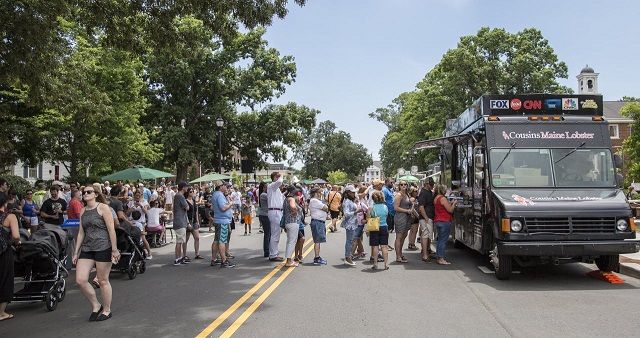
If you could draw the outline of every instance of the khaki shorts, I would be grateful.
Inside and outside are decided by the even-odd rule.
[[[176,238],[176,244],[178,244],[185,243],[186,239],[186,228],[181,228],[179,229],[174,229],[175,234]]]
[[[426,220],[424,219],[420,219],[419,221],[420,229],[422,233],[421,237],[433,238],[434,227],[433,226],[433,220],[431,219]]]

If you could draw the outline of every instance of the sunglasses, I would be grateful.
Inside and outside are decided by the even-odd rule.
[[[399,186],[407,186],[407,184],[406,183],[403,183],[399,184]]]
[[[82,194],[84,195],[91,194],[95,192],[94,190],[86,190],[85,192],[84,190]]]

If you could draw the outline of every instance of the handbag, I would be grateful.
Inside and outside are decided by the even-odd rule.
[[[372,216],[367,219],[366,228],[366,232],[379,231],[380,229],[380,217],[374,215],[376,209],[372,209]]]

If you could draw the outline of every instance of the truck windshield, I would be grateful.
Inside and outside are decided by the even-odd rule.
[[[566,158],[553,164],[556,180],[557,187],[613,187],[615,184],[615,171],[610,150],[606,149],[579,149],[570,154],[573,149],[552,149],[552,158],[556,161],[566,155]]]
[[[510,149],[491,149],[491,176],[494,187],[553,187],[553,182],[550,153],[549,149],[512,149],[509,155],[504,158]],[[502,165],[499,163],[504,159]]]
[[[510,154],[505,157],[509,150],[508,148],[495,149],[490,150],[491,177],[493,186],[498,187],[615,187],[615,171],[610,150],[602,149],[512,149]],[[504,157],[504,163],[498,168],[499,163]]]

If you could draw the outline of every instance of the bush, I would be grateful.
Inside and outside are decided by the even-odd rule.
[[[6,179],[10,188],[11,189],[15,190],[18,195],[22,198],[27,190],[33,188],[31,184],[25,179],[21,177],[13,175],[5,175],[1,177],[5,179]]]

